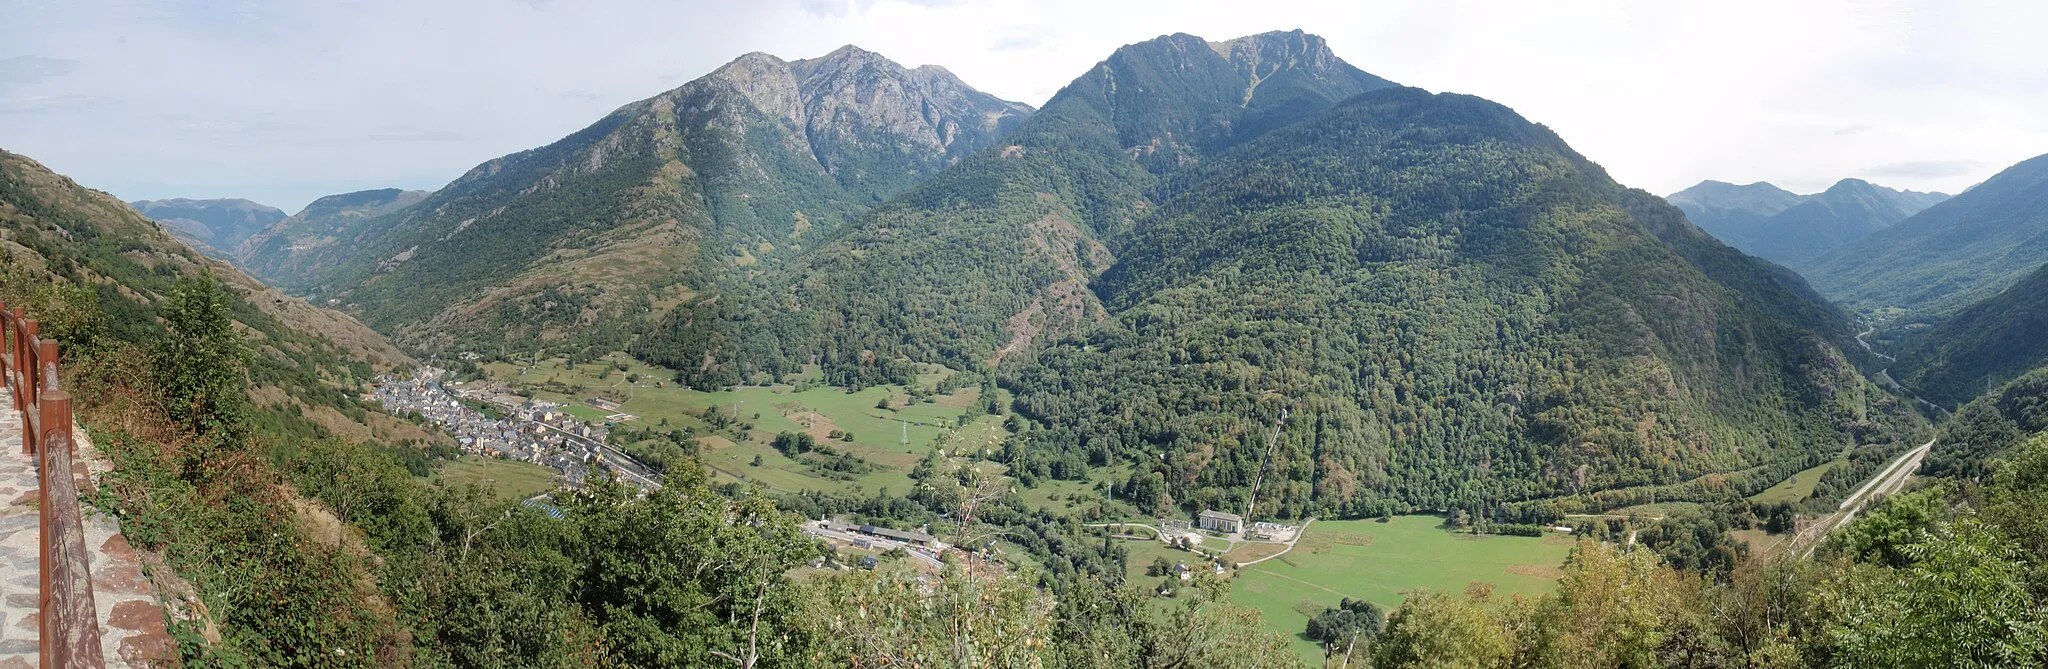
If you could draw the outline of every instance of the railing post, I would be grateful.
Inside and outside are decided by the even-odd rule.
[[[18,402],[22,404],[25,418],[27,413],[37,411],[40,394],[40,383],[37,377],[39,365],[36,356],[38,321],[26,318],[22,323],[17,347],[21,352],[22,361],[15,390]],[[24,453],[35,454],[41,450],[40,437],[35,428],[33,421],[24,420]]]
[[[18,410],[24,410],[28,407],[27,400],[20,386],[22,367],[26,360],[27,353],[25,344],[26,340],[24,327],[26,312],[24,307],[17,306],[12,311],[11,323],[13,362],[10,371],[14,374],[11,378],[16,392],[15,402]]]
[[[43,604],[40,623],[42,659],[49,667],[97,669],[104,666],[99,625],[90,576],[90,556],[85,541],[73,468],[71,397],[61,389],[52,388],[39,399],[44,447],[40,455],[44,514]]]
[[[60,390],[60,384],[58,368],[59,354],[57,341],[47,338],[36,338],[37,349],[35,357],[38,366],[35,372],[34,394],[39,398],[48,392]],[[32,455],[43,446],[43,439],[39,437],[34,447],[25,446],[26,452]],[[72,417],[68,410],[64,414],[67,427]]]
[[[37,374],[39,385],[38,396],[45,392],[60,390],[59,369],[60,359],[59,355],[58,344],[54,339],[46,338],[39,338],[37,357],[40,365]]]

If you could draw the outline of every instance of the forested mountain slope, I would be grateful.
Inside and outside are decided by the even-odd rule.
[[[905,360],[936,361],[967,369],[1021,353],[1044,341],[1081,331],[1106,316],[1088,286],[1111,263],[1122,236],[1147,209],[1156,179],[1198,165],[1215,153],[1316,112],[1356,93],[1392,85],[1338,60],[1321,38],[1296,31],[1270,33],[1213,43],[1181,33],[1123,47],[1066,87],[999,147],[983,152],[887,203],[845,231],[757,283],[703,297],[639,340],[633,351],[644,358],[682,370],[685,382],[709,386],[794,372],[810,361],[821,363],[835,383],[868,383],[906,375]]]
[[[1923,398],[1944,406],[1954,406],[1990,391],[2032,369],[2048,363],[2048,265],[2044,265],[1996,295],[1968,307],[1932,327],[1909,335],[1898,353],[1898,361],[1890,368],[1893,376]]]
[[[132,208],[149,218],[163,224],[182,239],[199,243],[196,247],[210,255],[223,256],[250,236],[286,217],[284,212],[275,208],[242,199],[195,200],[178,198],[161,200],[146,200],[129,203]]]
[[[249,236],[238,244],[228,248],[230,260],[245,271],[273,281],[303,276],[311,272],[300,263],[321,253],[321,249],[338,241],[358,237],[358,227],[378,217],[395,212],[420,201],[431,193],[424,191],[407,191],[393,188],[370,190],[322,197],[309,204],[299,212],[269,225]]]
[[[705,386],[763,380],[817,361],[835,384],[906,378],[913,360],[970,369],[999,364],[1028,427],[1004,457],[1035,477],[1128,463],[1139,467],[1117,496],[1168,509],[1240,508],[1263,466],[1260,510],[1286,516],[1457,506],[1491,510],[1504,503],[1605,491],[1602,504],[1665,489],[1671,496],[1705,495],[1710,487],[1759,490],[1860,440],[1890,443],[1911,412],[1860,376],[1850,322],[1791,273],[1717,243],[1655,197],[1624,189],[1546,130],[1484,100],[1396,88],[1342,64],[1314,37],[1279,32],[1211,46],[1183,34],[1126,47],[1065,89],[1007,142],[915,188],[751,288],[707,296],[637,342],[636,354],[681,369],[684,382]],[[1258,79],[1246,74],[1280,58],[1243,58],[1300,45],[1317,55]],[[1285,409],[1293,412],[1269,461],[1263,436]],[[1249,105],[1228,96],[1254,80]],[[1265,91],[1287,94],[1262,107]]]
[[[1946,194],[1896,190],[1878,186],[1859,179],[1844,179],[1823,192],[1809,195],[1795,195],[1763,182],[1740,187],[1711,180],[1667,197],[1696,224],[1728,244],[1756,256],[1796,268],[1833,249],[1876,232],[1948,198]]]
[[[1718,473],[1733,490],[1757,490],[1802,467],[1817,449],[1831,453],[1903,411],[1844,358],[1849,323],[1792,277],[1711,241],[1656,198],[1620,187],[1547,130],[1481,98],[1395,89],[1367,93],[1167,180],[1155,210],[1138,222],[1119,260],[1095,285],[1113,319],[1081,338],[1061,343],[1007,376],[1021,412],[1040,426],[1025,457],[1145,463],[1118,497],[1165,506],[1243,508],[1253,480],[1266,471],[1258,508],[1283,516],[1458,507],[1487,512],[1509,502],[1687,481]],[[1285,409],[1291,412],[1269,456],[1264,438]]]
[[[661,309],[727,273],[752,273],[757,263],[810,245],[866,209],[1005,135],[1032,109],[977,92],[940,67],[906,69],[872,53],[848,46],[818,59],[786,61],[761,53],[749,54],[679,88],[630,105],[552,145],[488,161],[412,207],[363,222],[328,244],[306,251],[272,275],[317,300],[333,299],[374,326],[416,346],[524,347],[568,335],[602,338],[626,331],[619,321]]]
[[[2037,433],[2048,432],[2048,366],[2041,366],[1963,404],[1943,427],[1942,437],[1929,456],[1926,468],[1933,474],[1972,476],[1984,473],[1986,461],[2020,444]]]
[[[1852,308],[1898,307],[1922,314],[1945,315],[1997,294],[2048,260],[2048,155],[2017,163],[1975,187],[1892,226],[1829,253],[1801,269],[1814,285],[1839,303]]]

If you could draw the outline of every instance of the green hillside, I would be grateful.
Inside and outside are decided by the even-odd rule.
[[[1954,406],[1993,389],[2031,369],[2048,363],[2048,264],[1992,297],[1963,309],[1933,327],[1911,334],[1899,351],[1897,363],[1890,368],[1893,376],[1921,397],[1944,406]]]
[[[1138,223],[1120,260],[1096,284],[1113,319],[1084,337],[1059,344],[1009,375],[1020,412],[1042,425],[1029,458],[1156,461],[1119,496],[1163,506],[1241,508],[1254,479],[1267,472],[1257,507],[1285,517],[1463,507],[1491,511],[1503,503],[1679,482],[1721,472],[1731,488],[1756,492],[1851,440],[1853,426],[1899,408],[1866,382],[1840,351],[1848,345],[1846,319],[1802,292],[1797,282],[1704,237],[1656,199],[1621,188],[1546,130],[1479,98],[1397,89],[1364,94],[1305,122],[1280,130],[1169,181],[1156,211]],[[1270,457],[1263,441],[1284,408],[1292,412]]]
[[[1910,409],[1863,379],[1849,321],[1788,270],[1754,260],[1711,239],[1658,199],[1620,187],[1550,132],[1482,99],[1395,88],[1342,64],[1314,37],[1282,32],[1211,45],[1181,34],[1126,47],[1070,85],[1006,142],[909,191],[750,287],[705,295],[635,343],[635,355],[680,370],[683,382],[701,387],[768,381],[819,363],[832,384],[900,383],[916,361],[969,369],[998,365],[1027,424],[1009,464],[1040,479],[1081,466],[1140,465],[1116,494],[1153,511],[1244,507],[1254,480],[1266,471],[1258,509],[1285,517],[1464,507],[1495,513],[1502,505],[1575,495],[1564,507],[1514,504],[1516,514],[1634,503],[1654,492],[1679,498],[1756,492],[1831,457],[1853,441],[1892,443],[1914,429]],[[1272,52],[1293,48],[1312,55],[1257,79]],[[1269,460],[1265,434],[1285,409],[1292,413]]]

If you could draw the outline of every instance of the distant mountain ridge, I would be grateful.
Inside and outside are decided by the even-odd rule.
[[[1993,297],[2048,261],[2048,155],[2015,164],[1965,192],[1877,232],[1810,261],[1799,268],[1817,288],[1837,302],[1858,309],[1897,308],[1935,319]]]
[[[304,259],[319,257],[320,248],[341,240],[355,237],[359,226],[377,217],[392,213],[423,200],[431,192],[388,188],[325,196],[310,203],[298,213],[274,223],[229,249],[230,260],[246,271],[272,281],[307,275],[315,269],[304,265]]]
[[[171,199],[134,201],[128,204],[143,215],[162,224],[183,240],[200,242],[199,250],[216,257],[222,257],[250,236],[286,217],[284,211],[244,199],[210,199],[202,200],[175,198]]]
[[[1797,269],[1829,251],[1872,234],[1950,197],[1945,194],[1889,189],[1854,178],[1841,180],[1822,193],[1799,196],[1762,181],[1742,186],[1709,180],[1665,197],[1667,201],[1683,210],[1696,225],[1728,244],[1753,255]]]
[[[978,92],[941,67],[907,68],[851,45],[815,59],[788,61],[763,53],[750,53],[680,87],[625,107],[553,144],[488,161],[412,206],[348,225],[328,242],[287,255],[287,261],[261,270],[282,284],[321,300],[331,300],[409,344],[454,347],[526,346],[570,336],[603,338],[616,348],[629,327],[615,327],[734,276],[736,281],[831,233],[872,206],[1003,137],[1034,109]],[[250,260],[262,264],[263,250],[250,249]]]

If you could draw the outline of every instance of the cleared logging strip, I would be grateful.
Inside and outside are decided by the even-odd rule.
[[[5,338],[5,377],[24,423],[23,452],[37,458],[39,482],[40,540],[39,654],[43,668],[100,668],[105,666],[89,568],[91,558],[85,540],[73,463],[73,418],[71,397],[60,388],[58,342],[37,336],[38,321],[27,318],[23,308],[0,305],[0,332]]]

